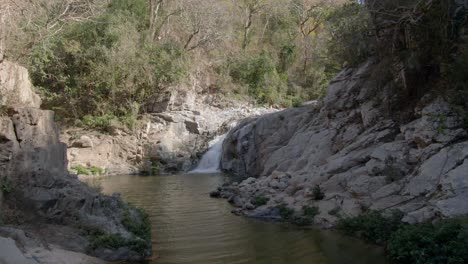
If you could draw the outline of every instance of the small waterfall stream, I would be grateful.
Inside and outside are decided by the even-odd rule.
[[[189,173],[215,173],[220,171],[220,162],[221,158],[222,146],[224,140],[227,134],[223,134],[225,135],[218,136],[212,140],[209,144],[209,149],[203,156],[201,160],[195,169]]]

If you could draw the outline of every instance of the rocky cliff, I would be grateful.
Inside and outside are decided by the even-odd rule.
[[[151,244],[148,238],[135,230],[135,226],[144,228],[145,222],[143,215],[134,208],[125,204],[117,197],[104,196],[97,191],[80,182],[77,178],[69,174],[67,168],[67,146],[59,141],[59,132],[54,122],[54,112],[39,109],[40,101],[32,89],[27,72],[24,68],[8,61],[3,61],[0,65],[0,91],[4,100],[1,105],[0,128],[0,197],[1,220],[9,227],[0,226],[0,236],[9,237],[1,240],[3,246],[13,247],[10,239],[14,239],[21,249],[23,256],[15,256],[0,254],[0,262],[12,263],[12,259],[18,259],[23,263],[82,263],[83,259],[92,259],[80,254],[85,253],[108,260],[139,260],[151,254]],[[108,237],[118,238],[119,245],[106,243]],[[67,255],[71,258],[67,261],[62,261]],[[43,262],[37,254],[45,256]]]
[[[467,132],[463,128],[462,121],[442,97],[428,94],[410,109],[401,103],[400,93],[392,82],[383,85],[376,80],[375,63],[371,60],[358,68],[344,70],[333,80],[323,101],[251,119],[246,120],[230,132],[223,145],[222,168],[226,171],[248,178],[241,183],[223,187],[213,194],[228,198],[238,208],[235,212],[249,216],[273,218],[280,217],[281,209],[288,208],[298,212],[306,208],[317,207],[319,212],[314,223],[324,226],[332,226],[340,216],[355,216],[367,210],[389,211],[396,208],[405,214],[404,221],[412,223],[435,219],[468,214],[468,149]]]

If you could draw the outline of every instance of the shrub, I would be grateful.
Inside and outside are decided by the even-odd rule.
[[[399,211],[395,211],[390,218],[385,217],[380,213],[375,211],[371,211],[365,214],[352,218],[344,218],[340,219],[338,223],[337,228],[342,231],[349,235],[359,237],[367,241],[372,242],[378,244],[382,244],[388,240],[392,234],[396,231],[403,225],[401,221],[402,215]]]
[[[390,257],[399,263],[406,264],[457,264],[468,263],[468,231],[460,225],[450,221],[434,225],[430,224],[412,225],[404,226],[394,233],[389,240],[387,249]]]
[[[91,237],[90,246],[93,249],[102,248],[117,249],[126,245],[126,239],[124,238],[119,234],[112,234],[96,233]]]
[[[258,55],[246,54],[237,58],[235,58],[228,62],[230,66],[229,74],[234,82],[248,87],[248,94],[257,100],[258,103],[263,104],[278,104],[283,105],[292,103],[287,103],[286,97],[288,77],[284,74],[278,73],[276,66],[276,62],[273,58],[270,53],[264,51]]]
[[[294,209],[290,208],[289,209],[286,205],[282,204],[283,205],[278,205],[277,208],[279,209],[279,213],[282,219],[286,220],[290,220],[294,214]]]
[[[110,114],[106,114],[106,115],[99,116],[95,116],[87,115],[83,117],[81,124],[82,127],[89,129],[94,129],[99,130],[105,132],[110,132],[111,130],[112,121],[117,119],[114,115]]]
[[[76,166],[72,166],[71,169],[76,171],[78,175],[90,175],[90,173],[87,167],[85,167],[81,165],[74,165]]]
[[[105,169],[103,169],[99,167],[93,166],[92,165],[89,169],[89,171],[92,175],[99,176],[104,174],[105,173]]]
[[[312,207],[304,206],[303,209],[303,215],[310,218],[313,218],[320,213],[320,212],[318,207]]]
[[[367,59],[373,50],[372,43],[370,36],[371,28],[371,21],[369,13],[367,9],[364,5],[359,4],[355,1],[349,1],[349,2],[334,9],[328,16],[326,26],[327,26],[331,36],[331,40],[328,44],[328,55],[333,63],[335,63],[335,67],[340,68],[342,65],[355,66]]]
[[[76,171],[78,175],[90,175],[99,176],[104,174],[105,173],[105,169],[98,167],[95,166],[87,167],[80,165],[74,165],[76,166],[72,166],[71,169]]]
[[[254,199],[253,204],[256,206],[260,206],[264,205],[268,203],[269,199],[268,197],[260,196],[256,196]]]
[[[101,232],[97,232],[91,236],[90,240],[89,249],[95,250],[101,248],[114,249],[114,250],[118,249],[122,247],[128,247],[136,252],[141,253],[145,253],[149,248],[149,242],[142,239],[127,239],[123,237],[119,234],[106,234]]]
[[[11,193],[13,191],[13,187],[11,181],[6,177],[0,177],[0,191],[1,191],[5,194]]]
[[[316,185],[313,189],[313,199],[316,200],[323,200],[325,197],[325,195],[322,190],[320,186],[318,185]]]
[[[302,216],[296,216],[292,219],[293,223],[294,223],[301,226],[313,224],[315,216],[319,214],[320,213],[318,208],[316,207],[312,207],[304,206],[302,212]]]
[[[145,211],[141,209],[137,209],[137,215],[140,220],[141,221],[135,221],[136,218],[131,216],[129,209],[127,209],[124,213],[122,224],[131,232],[135,235],[141,238],[146,240],[150,240],[151,236],[151,225],[150,221],[149,216]]]

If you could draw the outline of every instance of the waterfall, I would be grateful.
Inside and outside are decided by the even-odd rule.
[[[218,136],[212,140],[209,144],[209,149],[203,156],[201,160],[195,169],[189,173],[215,173],[220,171],[220,162],[221,158],[222,146],[224,140],[227,134],[223,134],[225,135]]]

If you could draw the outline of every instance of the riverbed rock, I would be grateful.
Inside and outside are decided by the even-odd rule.
[[[468,185],[467,179],[468,149],[467,132],[463,127],[462,120],[444,99],[436,95],[424,97],[412,111],[412,118],[403,120],[395,113],[389,111],[390,103],[397,100],[398,88],[390,83],[379,87],[370,77],[374,66],[374,61],[370,60],[357,68],[344,70],[332,82],[320,108],[307,105],[245,120],[229,132],[223,145],[222,170],[245,178],[256,177],[257,181],[249,180],[245,183],[262,193],[268,193],[273,197],[267,206],[271,209],[286,202],[290,208],[300,209],[304,205],[317,207],[321,209],[316,222],[330,227],[338,218],[329,215],[328,211],[339,212],[344,216],[354,216],[368,209],[384,211],[397,209],[403,211],[408,222],[422,222],[437,217],[454,217],[468,213],[466,202]],[[325,200],[316,199],[313,188],[318,185],[325,196]],[[244,188],[237,194],[245,200],[251,199],[253,194]],[[279,176],[285,174],[291,175],[291,179],[284,182],[291,186],[280,185]],[[249,208],[240,213],[250,216],[255,214]]]

